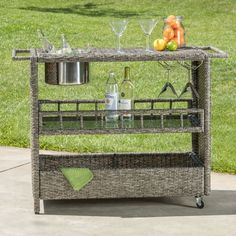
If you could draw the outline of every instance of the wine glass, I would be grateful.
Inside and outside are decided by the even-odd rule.
[[[150,48],[150,36],[158,21],[155,19],[140,19],[139,22],[140,25],[142,30],[143,31],[145,36],[146,36],[146,51],[148,52],[152,52],[152,50]]]
[[[122,53],[120,46],[120,39],[127,27],[128,21],[127,19],[113,19],[112,21],[111,19],[110,25],[112,29],[112,30],[115,34],[117,37],[117,51],[118,53]]]
[[[178,96],[175,89],[174,90],[174,86],[169,82],[170,76],[170,69],[171,71],[169,64],[168,66],[166,62],[165,65],[164,65],[160,63],[167,71],[167,80],[163,87],[162,88],[158,96],[158,97],[165,98],[177,98]]]
[[[186,68],[188,71],[188,81],[185,85],[182,91],[179,96],[179,98],[192,98],[193,94],[197,99],[199,99],[199,95],[197,91],[191,81],[191,69],[194,69],[194,70],[198,68],[197,66],[196,68],[194,67],[192,68],[190,64],[189,66],[187,63],[185,63],[181,65]]]
[[[56,51],[56,50],[53,44],[49,42],[49,41],[41,29],[38,29],[37,32],[38,36],[42,43],[44,51],[50,53],[55,53]]]

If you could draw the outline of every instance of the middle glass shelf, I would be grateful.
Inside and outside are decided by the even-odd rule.
[[[193,108],[193,103],[192,99],[138,99],[134,101],[134,109],[128,111],[132,118],[131,120],[123,119],[123,115],[128,110],[119,110],[115,111],[120,118],[116,121],[108,122],[105,120],[106,110],[104,110],[104,100],[39,100],[39,132],[43,135],[52,135],[93,134],[106,134],[139,133],[160,133],[203,132],[204,130],[204,110],[202,109]]]

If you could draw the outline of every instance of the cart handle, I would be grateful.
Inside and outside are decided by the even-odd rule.
[[[14,49],[12,52],[12,59],[15,60],[23,61],[24,60],[30,60],[31,58],[31,50],[29,49]],[[22,54],[25,53],[23,54],[27,53],[30,55],[26,56],[18,56],[18,54]]]
[[[227,58],[230,56],[227,53],[215,47],[211,46],[189,46],[191,47],[187,47],[185,48],[198,49],[205,51],[211,59],[212,58]]]
[[[203,50],[210,51],[214,51],[212,52],[207,52],[209,56],[209,57],[214,58],[227,58],[230,56],[227,53],[215,47],[211,46],[206,46],[204,47],[199,47]]]

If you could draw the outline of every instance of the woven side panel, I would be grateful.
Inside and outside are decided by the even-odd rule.
[[[159,168],[182,167],[188,168],[195,167],[201,167],[202,163],[199,162],[191,157],[189,153],[118,153],[114,154],[90,154],[68,155],[40,155],[40,171],[59,171],[61,167],[71,167],[90,168],[91,170],[104,169],[126,169],[133,168],[131,169],[150,168]]]
[[[43,199],[59,199],[82,198],[113,198],[146,197],[169,196],[194,195],[203,193],[203,183],[204,169],[197,157],[188,153],[167,153],[163,154],[155,153],[121,153],[119,154],[96,154],[62,155],[58,156],[50,155],[40,155],[40,177],[41,181],[40,190],[40,197]],[[60,171],[60,167],[71,167],[90,168],[94,175],[94,179],[79,192],[73,190]]]
[[[45,63],[45,82],[52,85],[57,85],[58,83],[57,65],[57,63]]]
[[[93,170],[94,178],[92,181],[79,191],[74,191],[61,172],[58,171],[40,172],[41,184],[41,193],[40,198],[45,199],[77,199],[100,198],[125,198],[148,197],[173,196],[194,196],[198,194],[203,195],[203,167],[197,168],[168,168],[146,169],[127,169],[105,170]]]

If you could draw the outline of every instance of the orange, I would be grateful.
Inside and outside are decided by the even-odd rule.
[[[174,20],[177,18],[173,15],[171,15],[167,17],[165,21],[168,25],[169,24]]]
[[[177,37],[184,36],[184,29],[181,27],[174,30],[174,37]]]
[[[174,31],[174,37],[173,39],[178,43],[178,47],[180,47],[184,45],[184,31],[182,27],[179,28],[175,30]]]
[[[166,40],[167,38],[167,42],[168,41],[174,37],[174,30],[170,27],[166,27],[163,32],[163,36]]]
[[[185,42],[184,37],[181,37],[180,40],[180,47],[181,47],[185,45]]]
[[[177,20],[173,20],[170,22],[170,26],[174,29],[178,29],[181,28],[181,25],[179,21]]]
[[[163,39],[156,39],[153,44],[155,50],[159,51],[163,51],[166,47],[167,41]]]
[[[165,37],[162,38],[167,42],[168,42],[170,41],[171,40]]]

